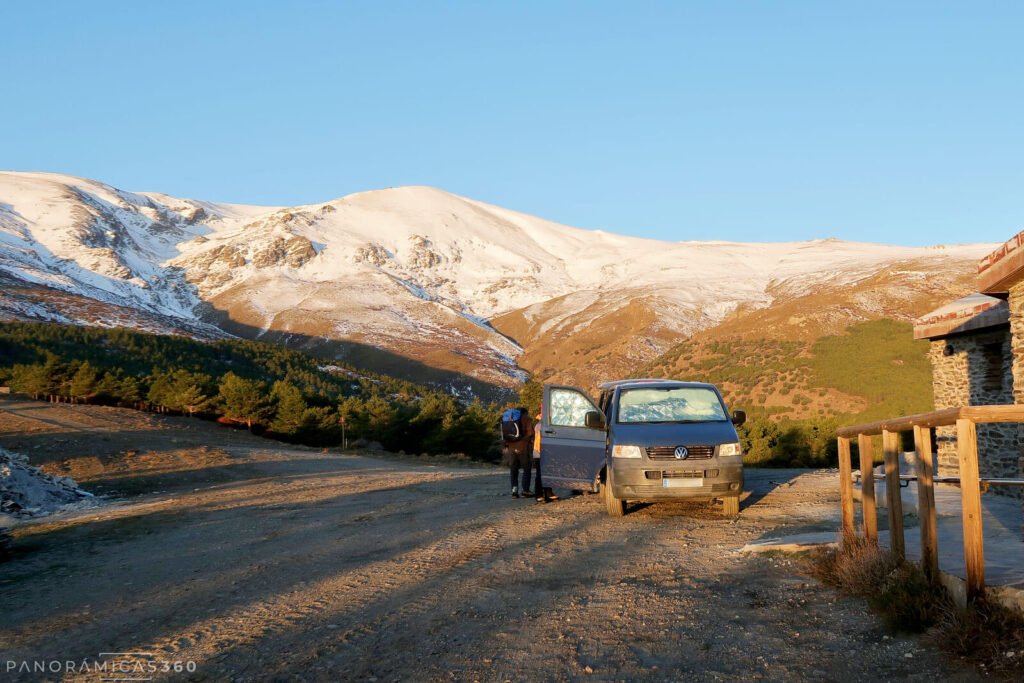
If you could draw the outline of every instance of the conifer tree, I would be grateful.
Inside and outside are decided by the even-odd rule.
[[[10,386],[13,391],[29,395],[36,399],[54,394],[54,384],[46,367],[40,364],[24,365],[14,365],[11,373]]]
[[[266,385],[261,382],[257,382],[239,377],[232,372],[228,372],[220,381],[219,390],[219,400],[225,417],[235,420],[244,421],[251,430],[253,423],[259,423],[267,419],[272,415],[273,411]]]
[[[299,389],[289,382],[279,380],[274,383],[271,393],[275,403],[275,415],[270,427],[281,434],[295,434],[306,422],[305,415],[308,406]]]
[[[94,367],[87,360],[80,365],[78,369],[71,378],[68,391],[73,402],[86,401],[96,393],[98,374]]]
[[[209,376],[201,373],[191,373],[182,369],[175,371],[171,377],[170,386],[168,392],[168,406],[173,409],[193,415],[197,412],[204,410],[209,406],[212,396],[212,381]]]

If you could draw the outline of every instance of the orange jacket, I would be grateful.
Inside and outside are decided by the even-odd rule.
[[[534,458],[540,458],[541,436],[541,431],[535,427],[534,436]],[[542,421],[542,413],[536,416],[535,421],[536,427],[539,427]]]

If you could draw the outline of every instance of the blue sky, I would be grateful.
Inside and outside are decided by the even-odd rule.
[[[792,240],[831,237],[908,244],[1004,240],[1024,227],[1024,51],[1020,47],[1024,2],[350,2],[212,2],[7,3],[0,9],[1,169],[63,172],[98,179],[123,188],[230,202],[289,205],[322,201],[365,189],[420,183],[576,226],[664,239]]]

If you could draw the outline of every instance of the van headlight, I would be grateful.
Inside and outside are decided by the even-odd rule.
[[[718,455],[721,456],[737,456],[741,455],[741,448],[739,443],[720,444]]]
[[[640,447],[633,445],[617,445],[613,447],[612,453],[613,457],[624,458],[641,458],[641,451]]]

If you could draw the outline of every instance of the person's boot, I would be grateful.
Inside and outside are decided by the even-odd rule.
[[[512,487],[511,497],[515,498],[519,498],[520,496],[519,492],[517,487]]]

